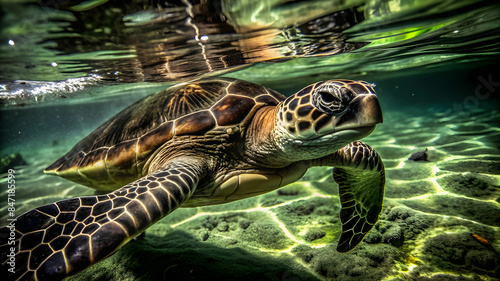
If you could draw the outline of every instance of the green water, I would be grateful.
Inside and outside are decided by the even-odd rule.
[[[16,215],[39,206],[74,197],[94,194],[94,190],[56,177],[44,175],[41,171],[105,121],[134,101],[176,83],[202,77],[221,75],[248,80],[290,95],[310,83],[333,78],[361,79],[374,83],[384,114],[384,122],[364,140],[380,154],[386,167],[387,180],[383,212],[377,225],[356,250],[343,254],[335,251],[340,229],[338,192],[328,168],[312,168],[299,182],[264,195],[218,206],[179,209],[147,230],[145,237],[132,241],[111,257],[70,278],[75,280],[291,280],[496,280],[500,274],[500,3],[492,1],[210,1],[206,5],[187,1],[138,1],[123,3],[119,1],[4,1],[0,2],[0,155],[20,153],[28,164],[16,167]],[[0,179],[0,226],[8,223],[7,174]],[[415,162],[407,160],[411,154],[428,148],[429,161]],[[476,240],[473,234],[486,239],[487,243]]]

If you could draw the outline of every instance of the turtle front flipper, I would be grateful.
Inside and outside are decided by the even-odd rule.
[[[355,141],[336,152],[338,162],[333,170],[333,178],[339,185],[339,193],[342,206],[340,214],[340,219],[342,223],[342,233],[337,246],[338,252],[346,252],[352,249],[359,244],[376,223],[382,210],[385,182],[385,170],[381,159],[375,151],[369,146],[360,141]]]
[[[15,227],[15,240],[7,239],[13,235],[9,226],[0,229],[0,250],[2,261],[2,271],[9,272],[10,280],[60,280],[89,266],[112,254],[127,242],[157,221],[177,208],[192,195],[203,172],[200,165],[178,161],[168,163],[166,167],[142,178],[106,195],[81,197],[61,201],[34,209],[23,214],[12,223]],[[13,252],[15,264],[13,273],[9,262]]]
[[[333,170],[333,178],[339,185],[339,193],[342,206],[340,214],[340,219],[342,223],[342,232],[337,247],[337,251],[342,252],[346,252],[351,250],[358,245],[377,222],[382,209],[385,183],[385,170],[381,159],[376,152],[372,148],[360,141],[356,141],[349,144],[332,155],[322,159],[323,164],[327,164],[335,167]]]

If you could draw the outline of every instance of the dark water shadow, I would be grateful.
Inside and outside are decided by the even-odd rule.
[[[218,247],[208,242],[204,242],[188,233],[179,230],[175,230],[162,237],[154,234],[146,233],[145,237],[141,237],[129,243],[112,256],[105,260],[66,280],[200,280],[288,280],[292,281],[309,280],[319,280],[316,276],[297,264],[292,257],[284,256],[277,257],[264,253],[260,255],[247,251],[242,248],[236,247],[230,249]]]

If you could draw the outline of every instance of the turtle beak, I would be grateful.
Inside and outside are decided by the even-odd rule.
[[[377,96],[373,94],[365,94],[357,96],[350,102],[349,107],[345,114],[339,118],[335,125],[336,131],[339,131],[347,129],[352,129],[364,127],[371,127],[383,122],[382,112]]]
[[[369,94],[365,95],[360,95],[355,98],[351,103],[351,104],[354,109],[354,111],[358,110],[357,119],[360,125],[364,124],[371,125],[375,125],[383,122],[383,117],[382,112],[377,96],[373,94]]]

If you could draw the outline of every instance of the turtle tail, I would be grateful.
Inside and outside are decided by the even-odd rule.
[[[81,270],[99,261],[112,254],[131,239],[142,232],[151,225],[177,208],[193,194],[202,170],[194,165],[185,163],[172,162],[163,169],[142,178],[106,195],[81,197],[61,201],[31,210],[20,216],[9,225],[0,229],[0,252],[2,259],[2,271],[9,273],[9,280],[60,280]]]

